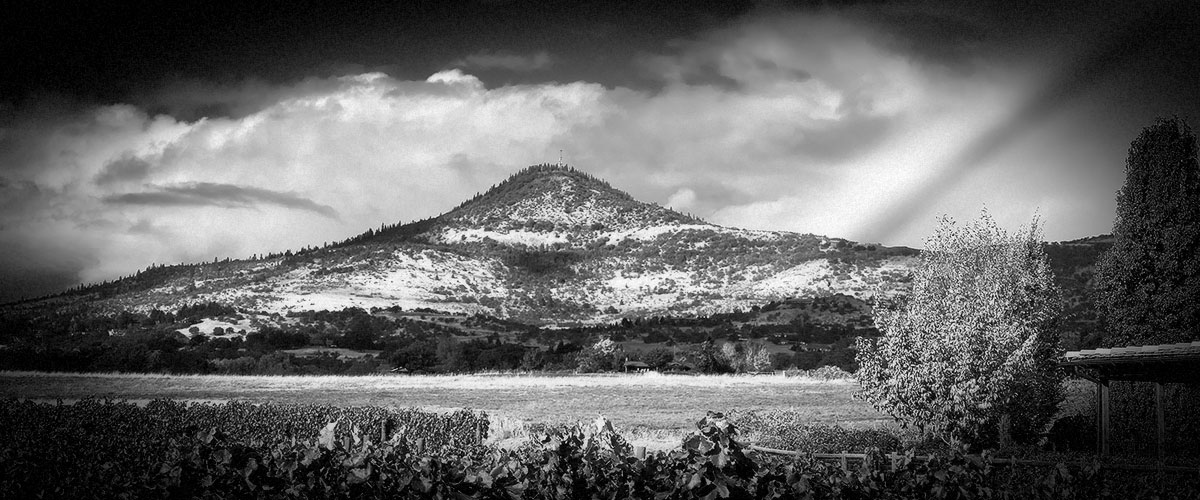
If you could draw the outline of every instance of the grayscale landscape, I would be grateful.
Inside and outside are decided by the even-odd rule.
[[[1200,271],[1200,180],[1195,125],[1200,112],[1200,9],[1186,1],[985,3],[975,6],[922,2],[476,2],[121,5],[51,3],[16,6],[0,22],[6,66],[0,92],[0,498],[1197,498],[1200,494]]]

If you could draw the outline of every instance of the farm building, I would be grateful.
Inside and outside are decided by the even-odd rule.
[[[630,361],[626,360],[623,365],[623,372],[646,372],[651,370],[651,367],[647,364],[643,362],[639,361]]]
[[[1113,414],[1110,387],[1110,382],[1147,382],[1153,384],[1156,427],[1155,450],[1160,460],[1164,457],[1167,415],[1164,400],[1164,384],[1200,384],[1200,342],[1182,343],[1073,351],[1065,353],[1060,365],[1077,375],[1094,383],[1096,388],[1096,450],[1102,455],[1110,455],[1112,439],[1111,419]]]

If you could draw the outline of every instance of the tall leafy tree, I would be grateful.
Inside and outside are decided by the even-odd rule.
[[[577,355],[578,371],[586,373],[605,371],[612,371],[618,368],[623,351],[622,346],[609,338],[605,337],[586,348]]]
[[[960,228],[950,218],[943,218],[914,269],[911,294],[891,307],[877,307],[876,325],[883,335],[877,339],[861,338],[858,342],[860,397],[905,424],[956,443],[979,446],[994,444],[1001,435],[1001,428],[1007,428],[1014,439],[1026,439],[1041,431],[1060,401],[1060,377],[1055,371],[1058,352],[1056,324],[1063,305],[1042,247],[1040,226],[1036,221],[1014,235],[1006,234],[985,211],[979,220]]]
[[[1177,119],[1162,119],[1146,129],[1132,142],[1126,164],[1126,182],[1116,196],[1117,210],[1113,228],[1114,246],[1098,260],[1096,272],[1095,302],[1109,332],[1108,343],[1112,345],[1135,345],[1182,342],[1200,340],[1200,169],[1197,162],[1197,144],[1195,135],[1186,123]]]

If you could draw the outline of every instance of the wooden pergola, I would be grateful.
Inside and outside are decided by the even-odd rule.
[[[1154,384],[1157,428],[1156,449],[1160,462],[1164,455],[1165,429],[1165,417],[1163,401],[1163,385],[1167,383],[1200,384],[1200,342],[1182,343],[1071,351],[1064,354],[1061,366],[1096,384],[1097,417],[1097,450],[1102,456],[1110,453],[1110,405],[1109,382],[1114,381],[1127,381],[1150,382]]]

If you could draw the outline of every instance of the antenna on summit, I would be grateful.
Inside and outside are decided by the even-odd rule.
[[[560,149],[560,158],[558,164],[560,167],[564,165],[563,162],[563,151],[564,150]]]

